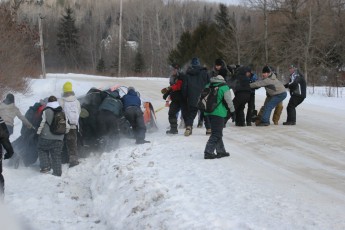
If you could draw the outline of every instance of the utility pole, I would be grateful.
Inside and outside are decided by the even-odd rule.
[[[118,77],[122,76],[121,75],[121,63],[122,49],[121,45],[122,43],[122,0],[120,0],[120,14],[119,25],[120,23],[119,28],[119,50],[118,71]]]
[[[39,19],[38,17],[39,23],[39,29],[40,43],[41,57],[42,73],[42,78],[45,79],[46,79],[45,61],[44,50],[43,34],[42,23],[42,19],[43,19],[40,13],[39,15]]]

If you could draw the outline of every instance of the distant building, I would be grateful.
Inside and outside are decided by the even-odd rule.
[[[134,41],[126,41],[126,42],[125,46],[133,50],[133,51],[137,51],[139,45],[138,42]]]

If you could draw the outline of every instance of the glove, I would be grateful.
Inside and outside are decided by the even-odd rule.
[[[171,90],[171,87],[166,87],[162,89],[161,92],[163,94],[165,94]]]
[[[235,112],[230,112],[230,116],[232,120],[232,122],[235,122],[236,118],[236,116]]]
[[[163,95],[163,99],[166,100],[170,93],[169,91],[164,94]]]
[[[7,152],[4,156],[4,159],[9,159],[13,156],[13,152],[11,153]]]
[[[289,83],[288,83],[283,86],[286,88],[290,87],[289,86]]]

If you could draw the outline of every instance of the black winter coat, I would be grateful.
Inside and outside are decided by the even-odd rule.
[[[185,75],[183,76],[182,93],[184,100],[187,100],[189,106],[196,107],[200,96],[201,92],[210,81],[210,78],[207,69],[203,67],[199,66],[194,66],[188,68]]]
[[[292,96],[299,96],[305,98],[306,98],[306,82],[304,77],[299,71],[295,71],[290,77],[290,82],[284,86],[286,86],[286,88],[289,88],[291,97]]]
[[[241,92],[246,92],[251,93],[250,82],[250,78],[246,76],[246,67],[240,67],[237,71],[235,75],[232,79],[230,84],[235,94]]]

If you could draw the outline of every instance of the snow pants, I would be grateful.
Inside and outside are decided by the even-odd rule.
[[[177,117],[178,113],[181,109],[181,101],[179,100],[172,100],[169,107],[168,117],[170,125],[170,130],[175,130],[177,131],[178,122],[177,121]]]
[[[253,113],[255,109],[255,94],[253,93],[251,93],[249,101],[248,100],[248,105],[246,117],[246,122],[247,124],[252,122],[253,117]]]
[[[98,113],[97,118],[97,122],[98,126],[99,136],[101,140],[101,145],[103,150],[108,152],[117,148],[119,144],[119,122],[118,118],[113,112],[106,110],[100,110]]]
[[[245,106],[249,101],[251,92],[238,92],[237,94],[236,92],[234,99],[233,98],[233,102],[235,109],[235,118],[236,116],[235,124],[238,125],[244,125],[245,123],[245,116],[244,112]]]
[[[134,106],[130,106],[125,109],[124,115],[131,125],[133,130],[134,136],[137,141],[143,140],[145,139],[146,131],[146,127],[144,122],[143,113],[140,107]]]
[[[298,96],[292,95],[290,98],[287,108],[287,122],[296,122],[296,107],[303,102],[305,98]]]
[[[217,154],[225,153],[226,152],[224,144],[222,138],[223,134],[224,122],[224,118],[222,117],[217,116],[213,115],[208,115],[211,127],[211,135],[208,140],[205,148],[204,153],[209,154],[213,154],[215,150]]]

